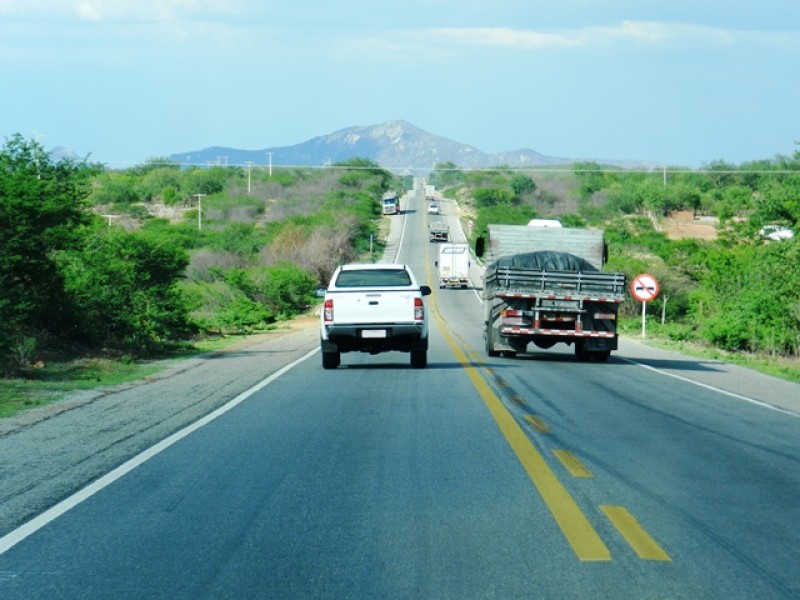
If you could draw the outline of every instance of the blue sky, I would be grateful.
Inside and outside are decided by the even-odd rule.
[[[63,146],[119,169],[153,158],[217,145],[252,150],[295,144],[351,126],[403,119],[425,130],[492,153],[526,147],[551,156],[581,159],[641,159],[697,168],[718,159],[734,163],[793,154],[800,139],[800,4],[797,0],[725,1],[480,0],[0,0],[0,136],[22,133],[49,148]]]

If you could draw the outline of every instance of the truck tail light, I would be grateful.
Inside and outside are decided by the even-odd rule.
[[[324,303],[323,314],[323,318],[325,323],[333,323],[333,299],[327,299]]]
[[[424,321],[424,306],[423,302],[421,298],[414,298],[414,315],[415,321]]]
[[[602,313],[598,312],[594,314],[594,319],[597,320],[616,320],[616,315],[613,313]]]

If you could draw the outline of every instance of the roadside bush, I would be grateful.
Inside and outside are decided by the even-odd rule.
[[[145,354],[161,350],[170,344],[189,335],[194,329],[187,317],[188,311],[187,303],[177,286],[188,261],[186,254],[181,250],[155,244],[146,237],[136,234],[129,234],[113,228],[88,238],[83,248],[61,252],[56,258],[74,314],[74,335],[97,346],[105,346],[128,350],[134,353]]]
[[[524,204],[514,206],[504,204],[500,205],[487,206],[480,209],[477,216],[474,230],[476,234],[486,233],[489,224],[503,224],[524,225],[537,216],[536,212],[530,205]]]
[[[797,356],[800,351],[800,318],[794,304],[800,295],[800,280],[796,273],[796,265],[800,263],[800,246],[797,239],[765,245],[741,246],[733,248],[716,248],[707,254],[707,273],[701,281],[702,291],[695,295],[692,315],[702,335],[712,343],[724,349],[734,351],[764,352],[769,354]]]
[[[519,203],[518,197],[511,189],[497,188],[477,188],[472,193],[476,205],[479,209],[482,208],[496,206],[510,206]]]
[[[232,301],[222,306],[216,313],[210,325],[226,333],[243,333],[265,329],[275,320],[272,312],[263,304],[250,299],[243,295],[236,295]]]
[[[266,305],[276,314],[279,319],[286,319],[296,315],[303,311],[313,302],[317,283],[316,278],[296,265],[289,263],[284,263],[266,269],[261,285],[261,289],[264,296]]]

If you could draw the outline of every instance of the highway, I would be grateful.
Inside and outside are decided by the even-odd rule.
[[[436,245],[428,242],[424,198],[417,191],[403,199],[387,251],[435,289],[426,302],[433,319],[427,369],[411,370],[407,354],[343,354],[340,368],[323,372],[314,331],[299,334],[291,356],[262,381],[224,390],[232,404],[142,455],[107,479],[92,476],[96,488],[74,497],[49,517],[0,537],[0,598],[44,598],[635,598],[799,598],[800,584],[800,387],[715,363],[656,352],[630,339],[605,363],[579,363],[565,345],[508,358],[488,358],[483,349],[480,299],[475,290],[437,289],[433,275]],[[234,372],[242,357],[232,356],[215,364],[223,372]],[[441,203],[455,236],[459,235],[451,202]],[[260,362],[277,361],[281,352],[263,352]]]

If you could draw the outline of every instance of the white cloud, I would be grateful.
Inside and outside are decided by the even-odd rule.
[[[604,46],[619,43],[634,43],[651,46],[668,45],[727,45],[746,41],[779,44],[786,44],[798,39],[798,32],[743,31],[680,23],[637,21],[623,21],[616,26],[594,26],[556,31],[539,31],[508,28],[447,28],[431,30],[425,34],[428,39],[451,42],[467,46],[488,46],[514,48],[522,50],[557,48]]]
[[[524,49],[532,49],[559,46],[558,47],[575,45],[578,41],[568,34],[517,30],[508,28],[476,28],[460,29],[446,28],[429,31],[424,37],[432,40],[456,42],[463,45],[474,46],[495,46],[512,47]]]
[[[240,2],[233,0],[0,0],[0,15],[9,15],[23,17],[41,17],[63,19],[76,19],[88,21],[125,20],[148,21],[166,21],[182,18],[198,16],[237,14]]]

